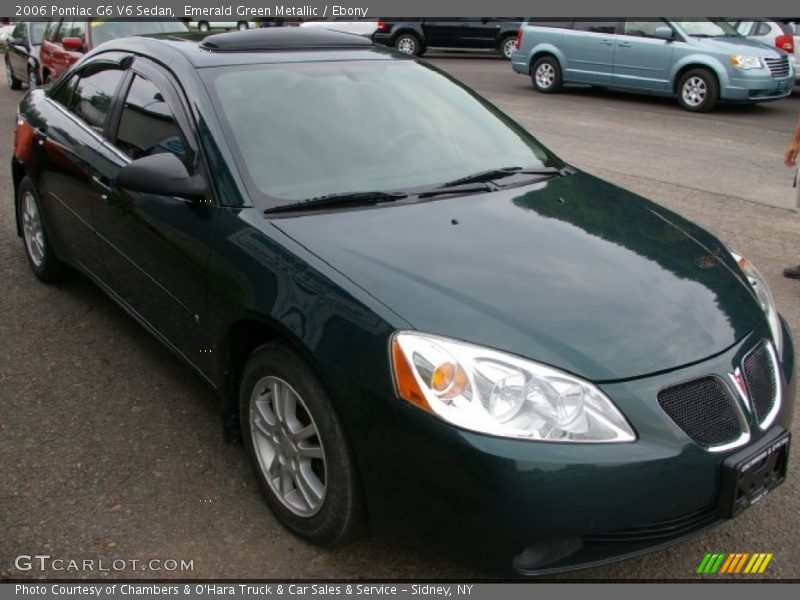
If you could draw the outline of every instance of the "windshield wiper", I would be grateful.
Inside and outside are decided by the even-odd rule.
[[[526,168],[515,166],[489,170],[480,172],[448,182],[438,187],[442,189],[456,186],[467,183],[487,182],[514,175],[539,175],[552,177],[565,175],[567,171],[563,168],[549,167],[538,167]]]
[[[392,202],[406,198],[409,194],[398,192],[368,191],[367,192],[345,193],[336,193],[312,198],[293,203],[265,209],[263,214],[276,214],[312,210],[329,207],[366,206],[388,202]]]

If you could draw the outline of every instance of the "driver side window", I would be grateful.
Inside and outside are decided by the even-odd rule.
[[[121,115],[115,143],[118,148],[133,160],[154,154],[169,152],[175,154],[186,163],[187,146],[174,114],[163,93],[150,81],[136,73],[129,89]]]

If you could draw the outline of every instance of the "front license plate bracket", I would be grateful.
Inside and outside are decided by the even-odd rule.
[[[747,508],[761,499],[784,481],[786,476],[791,436],[789,432],[782,431],[776,435],[770,436],[755,449],[750,448],[729,457],[723,462],[720,502],[721,516],[725,518],[735,517]]]

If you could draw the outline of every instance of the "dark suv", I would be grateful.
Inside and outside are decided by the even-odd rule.
[[[394,47],[403,52],[414,55],[420,55],[431,47],[444,48],[498,50],[507,60],[515,50],[517,34],[524,17],[501,18],[467,17],[454,19],[388,20],[381,20],[373,37],[374,42]]]

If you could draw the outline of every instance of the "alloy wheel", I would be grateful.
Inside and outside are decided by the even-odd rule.
[[[536,82],[539,87],[543,89],[548,89],[554,84],[556,75],[553,66],[547,63],[543,63],[536,69],[535,76]]]
[[[708,89],[705,81],[700,76],[694,76],[687,79],[684,83],[682,90],[682,97],[684,101],[688,106],[695,107],[700,106],[705,100],[708,94]]]
[[[502,50],[503,54],[505,58],[510,59],[512,55],[517,49],[517,42],[515,38],[510,38],[504,42]]]
[[[319,512],[325,499],[327,486],[327,473],[325,453],[317,427],[305,402],[289,383],[277,377],[267,376],[260,379],[254,387],[250,398],[249,409],[249,425],[256,456],[265,479],[276,498],[291,512],[302,517],[310,517]]]
[[[413,55],[416,50],[416,43],[414,39],[410,37],[406,36],[401,38],[396,45],[397,49],[402,52]]]
[[[36,200],[32,192],[26,191],[22,194],[21,211],[23,230],[23,235],[28,253],[32,261],[36,267],[40,267],[43,263],[45,251],[44,238],[44,233],[41,218]]]

